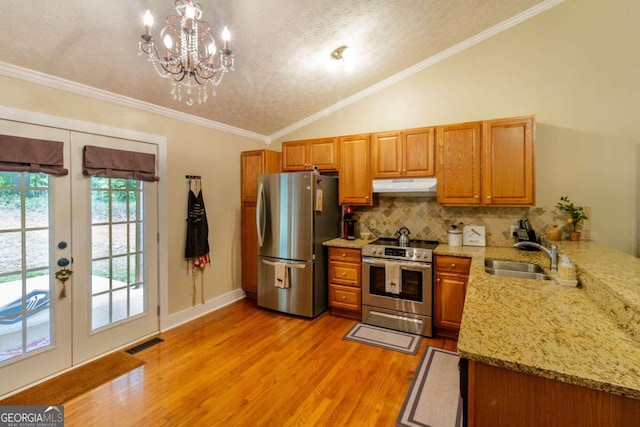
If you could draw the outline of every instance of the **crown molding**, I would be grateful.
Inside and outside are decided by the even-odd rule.
[[[228,125],[152,104],[78,83],[0,61],[0,74],[29,82],[91,98],[171,118],[197,125],[265,142],[271,142],[267,136]]]
[[[445,50],[427,59],[357,93],[329,107],[303,119],[269,136],[269,140],[272,141],[282,137],[292,132],[327,116],[345,107],[369,96],[434,65],[510,28],[562,3],[567,0],[547,0],[484,31]]]

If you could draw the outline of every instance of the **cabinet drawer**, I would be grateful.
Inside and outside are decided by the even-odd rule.
[[[361,265],[359,264],[330,261],[329,264],[329,282],[360,288],[361,278]]]
[[[437,255],[435,258],[435,266],[436,272],[445,272],[461,274],[468,275],[470,270],[471,258],[464,257],[450,256]]]
[[[361,263],[361,251],[358,249],[329,247],[329,260],[333,261],[346,262]]]
[[[336,308],[340,308],[346,310],[361,311],[361,293],[359,288],[355,288],[331,284],[329,286],[329,306]]]

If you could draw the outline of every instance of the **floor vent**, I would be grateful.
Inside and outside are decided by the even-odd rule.
[[[149,340],[133,347],[129,349],[125,350],[125,352],[132,355],[137,353],[152,346],[164,341],[163,339],[157,337]]]

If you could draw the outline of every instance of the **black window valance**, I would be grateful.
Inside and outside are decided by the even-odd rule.
[[[160,180],[155,174],[155,154],[143,153],[99,147],[86,145],[83,150],[83,174],[89,176],[94,176],[116,178],[132,179],[151,182]]]
[[[0,171],[16,172],[44,173],[56,176],[63,176],[68,174],[68,170],[64,168],[63,153],[63,142],[19,137],[15,136],[0,135]]]

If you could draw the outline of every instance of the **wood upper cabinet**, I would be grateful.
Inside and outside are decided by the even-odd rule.
[[[339,200],[340,204],[349,205],[372,205],[373,202],[369,155],[370,151],[370,136],[367,134],[363,135],[356,135],[341,137],[339,141],[340,146],[339,191]]]
[[[435,176],[435,128],[428,127],[398,131],[372,134],[371,162],[372,163],[372,178],[421,177]]]
[[[283,171],[299,171],[312,170],[315,164],[320,171],[334,171],[338,169],[339,150],[337,138],[323,138],[317,139],[282,142],[282,167]]]
[[[535,201],[534,144],[534,116],[521,117],[443,126],[438,127],[436,141],[438,163],[437,167],[438,187],[437,197],[440,204],[459,205],[519,206],[533,205]]]
[[[241,248],[242,252],[241,269],[241,286],[248,296],[253,298],[257,298],[258,255],[256,221],[256,210],[258,175],[265,173],[275,173],[280,172],[280,153],[268,150],[254,150],[241,153]]]
[[[280,171],[280,165],[281,153],[268,150],[255,150],[251,151],[246,151],[241,153],[241,202],[257,202],[258,175],[264,173],[275,173]]]
[[[441,204],[454,204],[477,205],[481,204],[481,167],[480,163],[482,128],[482,122],[467,123],[443,126],[437,127],[437,201]]]
[[[471,258],[450,256],[436,255],[435,260],[434,306],[434,324],[437,334],[455,338],[459,332],[462,316],[471,261]]]
[[[484,123],[483,146],[483,204],[490,205],[512,206],[517,205],[533,205],[535,201],[534,146],[534,118],[530,117],[523,117],[488,121]]]

